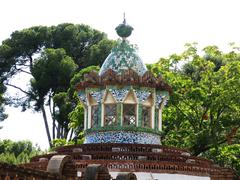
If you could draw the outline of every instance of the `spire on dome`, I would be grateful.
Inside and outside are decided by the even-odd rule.
[[[117,33],[123,40],[118,43],[112,50],[108,57],[105,60],[100,70],[99,74],[100,76],[110,69],[114,71],[118,74],[122,74],[125,70],[131,69],[136,72],[139,76],[143,76],[143,75],[147,70],[146,66],[144,64],[138,55],[137,56],[136,50],[134,46],[129,44],[129,42],[125,39],[131,35],[133,28],[129,25],[126,23],[125,12],[124,14],[123,23],[119,24],[115,29]]]
[[[119,24],[115,29],[118,35],[124,39],[125,39],[131,35],[133,28],[134,27],[132,27],[126,23],[125,12],[124,14],[123,23]]]

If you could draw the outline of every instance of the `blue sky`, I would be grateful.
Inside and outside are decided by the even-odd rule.
[[[198,42],[200,48],[209,45],[217,45],[223,50],[227,50],[228,44],[232,42],[240,43],[240,22],[239,24],[240,13],[239,9],[240,5],[240,1],[236,0],[166,0],[100,0],[43,0],[39,1],[35,0],[2,0],[0,3],[0,42],[10,36],[11,32],[36,25],[55,25],[66,22],[87,24],[94,28],[105,32],[112,39],[117,39],[114,29],[118,24],[122,22],[124,11],[126,14],[127,22],[134,27],[134,31],[132,35],[129,39],[133,44],[137,44],[139,48],[139,54],[145,63],[155,62],[161,57],[165,57],[173,53],[181,52],[184,48],[184,43],[194,42]],[[19,109],[7,108],[10,117],[1,124],[4,128],[0,132],[0,139],[4,139],[9,138],[13,140],[17,140],[28,139],[38,144],[44,149],[48,147],[43,121],[40,114],[27,111],[23,113]],[[23,84],[25,77],[17,76],[15,80]],[[11,89],[8,93],[14,93]]]

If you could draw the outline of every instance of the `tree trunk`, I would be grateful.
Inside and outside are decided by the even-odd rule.
[[[62,140],[63,138],[63,127],[61,125],[60,137]]]
[[[59,140],[60,136],[60,128],[61,130],[60,124],[58,124],[57,129],[57,136],[56,136]]]
[[[70,134],[69,141],[73,140],[72,139],[73,133],[73,129],[69,130],[71,131]]]
[[[41,109],[43,116],[45,127],[48,139],[49,145],[51,148],[52,146],[51,137],[48,124],[47,119],[47,118],[46,114],[45,109],[43,104],[41,107]]]
[[[54,116],[53,118],[53,122],[52,126],[53,124],[52,131],[52,137],[54,141],[55,138],[55,132],[56,124]]]
[[[67,137],[69,132],[68,128],[63,128],[64,132],[63,130],[64,137],[67,141]]]
[[[53,106],[51,102],[52,98],[51,94],[49,94],[49,98],[48,103],[50,113],[53,121],[52,126],[52,140],[56,139],[55,138],[55,132],[56,126],[55,111],[55,103],[53,103]]]

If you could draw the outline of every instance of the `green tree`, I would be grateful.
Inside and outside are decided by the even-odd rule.
[[[37,26],[18,31],[13,32],[10,38],[3,41],[0,47],[0,55],[2,68],[1,71],[1,81],[4,86],[8,87],[12,87],[22,92],[22,96],[10,98],[10,104],[15,104],[16,106],[20,106],[25,110],[32,107],[30,102],[34,102],[34,110],[42,112],[50,147],[52,139],[67,137],[69,130],[68,126],[69,120],[67,116],[69,109],[73,109],[77,105],[75,102],[69,103],[64,106],[61,105],[62,102],[66,102],[67,98],[64,94],[69,86],[71,77],[80,70],[90,65],[101,65],[109,53],[115,42],[107,39],[105,34],[86,25],[76,25],[67,23],[56,26],[47,27],[43,26]],[[30,87],[26,88],[23,88],[9,81],[18,73],[27,74],[31,80]],[[50,111],[53,124],[52,135],[51,133],[47,121],[45,106],[48,106]],[[56,94],[55,102],[52,100]],[[57,64],[55,65],[55,60]]]
[[[83,105],[79,103],[79,99],[78,99],[76,90],[75,89],[75,85],[80,82],[84,80],[84,75],[88,73],[93,71],[97,72],[100,70],[99,66],[90,66],[88,67],[83,69],[74,75],[74,76],[71,80],[71,85],[69,89],[68,90],[68,96],[75,100],[77,106],[73,109],[71,111],[68,115],[69,115],[70,122],[69,126],[75,131],[76,137],[74,138],[81,139],[79,140],[83,139],[83,134],[80,132],[83,130],[83,126],[84,122],[83,123],[84,117],[84,112]]]
[[[98,72],[100,68],[98,67],[100,66],[90,66],[83,69],[74,75],[74,76],[71,80],[70,85],[67,91],[65,92],[61,92],[57,94],[53,97],[53,100],[56,104],[58,108],[63,109],[60,112],[62,113],[58,115],[63,117],[63,119],[68,119],[69,122],[68,127],[71,131],[69,140],[67,142],[67,137],[59,137],[57,136],[52,142],[52,149],[53,151],[56,147],[65,146],[63,145],[82,144],[84,141],[84,135],[83,131],[84,119],[84,109],[83,105],[79,103],[79,101],[75,87],[75,85],[84,79],[84,75],[87,73],[94,71]]]
[[[230,52],[226,53],[221,52],[216,46],[209,46],[203,49],[203,55],[199,55],[195,44],[187,44],[187,50],[178,55],[174,54],[167,58],[163,58],[157,63],[152,65],[148,65],[149,69],[157,75],[161,74],[166,81],[172,85],[173,93],[164,114],[164,124],[165,136],[162,142],[166,145],[171,145],[190,149],[194,155],[204,154],[210,150],[226,144],[235,143],[239,143],[239,134],[240,108],[239,104],[240,100],[240,54],[238,50],[234,48]]]
[[[1,84],[0,87],[0,122],[7,118],[7,116],[4,112],[5,98],[4,100],[3,94],[5,91],[5,86]],[[0,125],[0,130],[2,128]]]
[[[206,156],[206,157],[213,160],[220,165],[226,167],[230,168],[235,169],[238,174],[240,174],[240,144],[233,144],[227,145],[229,144],[224,144],[224,145],[214,148],[213,148],[203,154]]]
[[[4,92],[6,91],[6,87],[3,83],[6,78],[5,79],[5,74],[9,69],[9,64],[8,64],[4,62],[2,57],[0,53],[0,122],[7,118],[7,116],[4,112],[4,106],[6,103],[6,99],[4,97]],[[0,46],[0,51],[4,51],[2,50],[7,47],[3,46]],[[0,127],[1,129],[1,125]]]
[[[35,146],[34,147],[30,141],[20,141],[14,142],[10,140],[2,140],[4,141],[0,141],[0,162],[4,162],[12,164],[18,164],[25,163],[29,162],[31,157],[38,155],[42,153],[39,147]]]
[[[47,105],[52,115],[53,123],[53,132],[52,130],[53,139],[55,139],[55,131],[57,131],[57,138],[66,138],[69,130],[68,125],[68,119],[63,108],[59,109],[60,103],[64,103],[63,101],[59,102],[60,101],[53,101],[53,97],[58,93],[66,91],[68,89],[69,83],[77,67],[72,58],[66,55],[65,49],[45,49],[45,50],[38,59],[34,62],[32,70],[31,88],[28,93],[29,93],[29,97],[28,101],[33,101],[35,110],[42,112],[47,134],[50,145],[52,140],[49,129],[45,107]],[[71,106],[71,103],[63,105],[67,106]],[[56,126],[56,121],[58,122],[58,126]]]

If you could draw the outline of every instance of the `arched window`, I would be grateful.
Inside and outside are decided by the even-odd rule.
[[[107,125],[115,125],[117,122],[117,108],[116,104],[105,104],[104,107],[104,124]]]
[[[150,129],[151,125],[151,106],[142,106],[142,127],[149,127]]]
[[[89,102],[91,110],[90,119],[91,117],[90,122],[90,124],[91,128],[96,127],[98,127],[99,126],[101,122],[100,118],[101,116],[100,107],[96,100],[90,95],[89,96]]]
[[[109,125],[116,125],[117,121],[117,104],[115,99],[111,93],[111,92],[108,91],[105,96],[104,99],[104,125],[108,126]]]
[[[142,104],[142,127],[147,127],[151,128],[152,116],[152,111],[153,99],[151,94]]]
[[[123,125],[129,126],[128,125],[132,126],[130,125],[136,126],[137,124],[137,99],[133,91],[130,91],[124,100],[123,105]]]
[[[124,104],[123,107],[123,125],[136,125],[137,121],[136,116],[136,105],[134,104]]]

